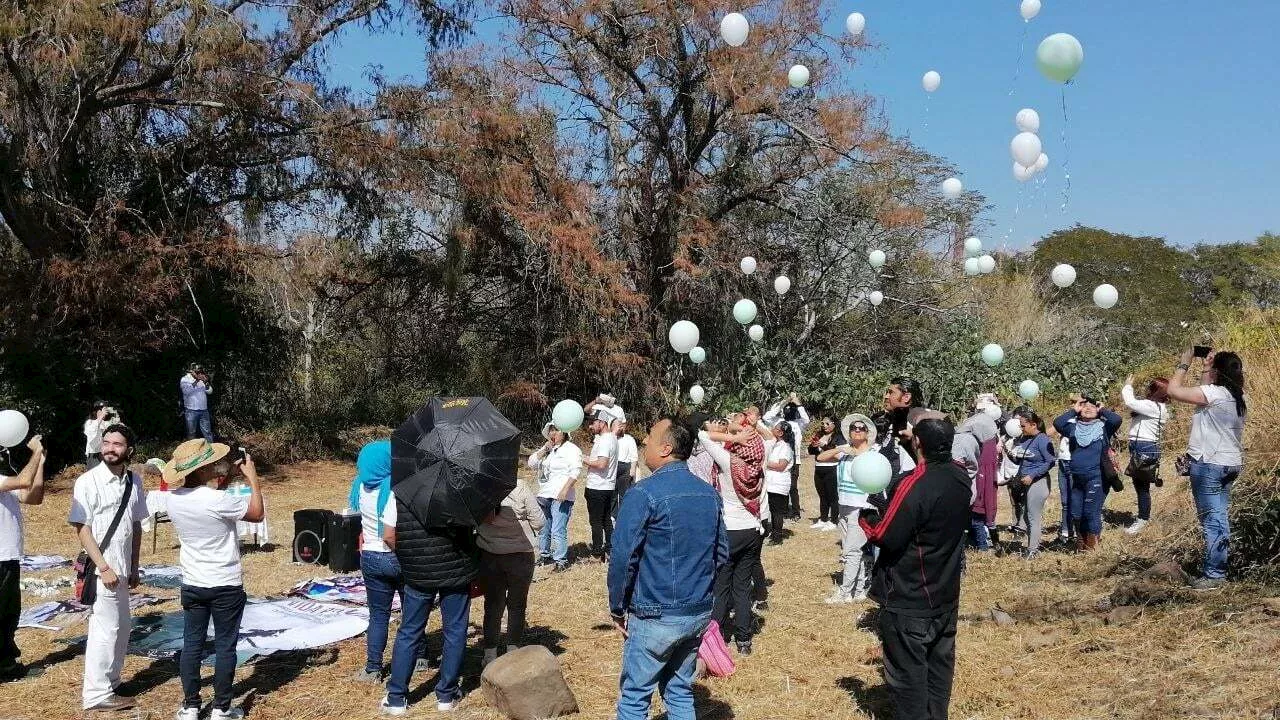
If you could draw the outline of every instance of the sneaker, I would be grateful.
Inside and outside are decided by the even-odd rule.
[[[497,648],[487,648],[483,650],[482,668],[486,667],[497,659]]]
[[[551,556],[540,556],[537,565],[540,566],[546,566],[555,564]]]
[[[380,712],[385,715],[401,716],[407,714],[407,704],[401,705],[394,705],[390,704],[389,696],[384,696],[380,704]]]
[[[553,573],[557,573],[567,571],[569,568],[569,563],[566,561],[562,561],[560,562],[556,562],[552,570]]]
[[[857,590],[851,597],[851,602],[864,602],[868,601],[869,597],[865,590]]]
[[[436,707],[438,712],[450,712],[456,709],[458,702],[457,700],[453,700],[449,701],[438,701]]]
[[[754,601],[752,608],[754,612],[758,613],[769,612],[769,606],[766,600]]]
[[[432,657],[430,658],[419,658],[415,661],[414,672],[415,673],[438,669],[440,666],[440,657]]]
[[[1033,552],[1029,551],[1022,554],[1022,559],[1028,561],[1032,561],[1038,558],[1040,554],[1038,550]]]
[[[831,595],[827,597],[824,601],[827,604],[843,604],[852,603],[853,599],[851,595],[842,591],[841,589],[837,587],[833,591]]]
[[[826,532],[834,531],[838,529],[838,525],[829,521],[825,523],[825,527],[822,530]]]
[[[1191,583],[1192,590],[1203,591],[1207,591],[1218,590],[1224,587],[1226,583],[1225,579],[1217,578],[1208,578],[1202,577],[1195,580]]]
[[[810,530],[822,530],[826,527],[827,523],[823,520],[815,520],[810,526]]]
[[[225,711],[214,708],[211,712],[210,720],[242,720],[245,716],[242,708],[232,707]]]
[[[184,708],[179,709],[175,715],[175,720],[199,720],[200,709],[183,707]]]
[[[1149,521],[1139,518],[1135,522],[1125,529],[1125,533],[1129,535],[1135,535],[1142,531],[1148,523]]]
[[[357,682],[363,683],[378,684],[382,684],[382,672],[380,671],[371,672],[364,668],[356,673],[353,679]]]
[[[752,644],[750,640],[746,641],[740,641],[736,642],[737,653],[742,656],[748,656],[752,654]]]

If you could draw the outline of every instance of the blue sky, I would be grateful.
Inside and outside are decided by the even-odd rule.
[[[876,46],[847,71],[846,82],[879,98],[894,130],[957,165],[966,188],[983,192],[992,204],[982,236],[991,245],[1022,249],[1046,233],[1078,222],[1120,232],[1161,236],[1177,244],[1250,240],[1266,230],[1280,232],[1280,42],[1280,1],[1236,0],[1219,3],[1044,0],[1041,15],[1026,24],[1018,14],[1019,0],[917,1],[857,0],[833,3],[828,32],[841,33],[846,14],[856,10],[866,15],[868,37]],[[335,79],[360,88],[365,67],[379,63],[391,76],[420,77],[425,66],[421,42],[412,34],[370,37],[352,31],[333,52]],[[1040,135],[1051,163],[1041,182],[1021,184],[1013,179],[1008,144],[1016,132],[1012,118],[1021,107],[1034,107],[1041,115]],[[1075,34],[1085,49],[1085,62],[1074,83],[1066,87],[1067,123],[1063,121],[1060,86],[1040,76],[1033,62],[1039,40],[1057,31]],[[921,76],[930,68],[942,73],[942,87],[929,98],[920,86]],[[491,40],[502,30],[499,21],[477,25],[477,39]],[[1064,213],[1064,159],[1068,160],[1071,180]],[[1026,41],[1021,63],[1016,62],[1025,29]]]

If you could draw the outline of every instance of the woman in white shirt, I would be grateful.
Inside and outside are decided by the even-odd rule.
[[[635,438],[628,431],[628,423],[624,420],[617,420],[615,424],[615,433],[617,437],[617,466],[615,487],[616,491],[613,513],[615,520],[624,495],[633,483],[638,459],[638,448]]]
[[[557,428],[551,422],[543,426],[542,434],[548,442],[528,459],[528,468],[539,471],[537,501],[544,515],[544,523],[539,535],[539,555],[543,564],[554,562],[556,572],[568,569],[568,525],[575,500],[575,486],[583,467],[582,451],[569,440],[567,434]]]
[[[114,415],[114,411],[105,401],[96,401],[91,406],[88,419],[85,421],[83,430],[86,440],[85,455],[87,469],[92,469],[102,462],[101,450],[103,432],[114,422],[118,422],[118,417]]]
[[[1196,590],[1210,590],[1222,587],[1226,579],[1230,530],[1228,517],[1230,490],[1243,465],[1243,427],[1247,412],[1242,359],[1234,352],[1210,352],[1206,358],[1201,385],[1189,388],[1183,384],[1196,354],[1189,348],[1182,356],[1168,387],[1170,399],[1196,406],[1192,419],[1188,448],[1190,482],[1206,545],[1202,577],[1193,582]]]
[[[397,505],[390,488],[392,453],[390,440],[378,440],[366,444],[357,456],[357,473],[349,492],[348,506],[360,513],[362,528],[360,566],[365,585],[369,612],[369,624],[366,636],[366,664],[355,676],[359,682],[381,683],[383,679],[383,658],[388,636],[388,627],[394,596],[400,594],[403,602],[403,579],[400,565],[394,552],[396,535]]]
[[[829,604],[843,604],[866,599],[870,583],[871,557],[865,551],[866,537],[858,522],[860,509],[871,507],[867,495],[854,484],[849,469],[854,458],[867,452],[878,451],[876,426],[868,416],[854,413],[842,419],[842,435],[847,439],[847,443],[821,453],[816,457],[819,462],[837,461],[837,485],[839,508],[839,529],[841,533],[841,558],[843,565],[842,582],[825,601]]]
[[[1132,479],[1137,496],[1138,518],[1125,532],[1131,535],[1137,534],[1149,523],[1151,512],[1151,485],[1162,486],[1159,476],[1162,434],[1168,419],[1168,380],[1159,376],[1148,383],[1144,400],[1137,398],[1134,392],[1133,378],[1130,374],[1122,389],[1122,400],[1131,412],[1131,418],[1128,436],[1130,459],[1127,473]]]
[[[775,519],[785,517],[790,509],[791,469],[795,462],[794,439],[791,425],[786,421],[779,421],[772,428],[773,439],[766,442],[766,452],[764,468],[764,489],[767,494],[770,516]],[[782,543],[781,523],[776,521],[771,524],[775,531],[769,541],[769,545],[778,545]]]

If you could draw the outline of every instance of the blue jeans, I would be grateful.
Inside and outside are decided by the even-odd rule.
[[[539,497],[537,501],[542,509],[544,516],[544,523],[539,536],[540,557],[544,559],[551,558],[557,563],[567,562],[568,556],[568,524],[575,501],[563,501]]]
[[[1192,460],[1190,467],[1190,481],[1198,517],[1201,523],[1206,545],[1203,573],[1204,577],[1210,579],[1225,579],[1227,574],[1230,534],[1228,511],[1232,484],[1240,472],[1240,468],[1211,464]]]
[[[393,552],[361,551],[360,567],[365,582],[369,615],[369,622],[366,638],[366,671],[372,674],[380,674],[383,669],[383,657],[388,637],[388,627],[394,595],[399,593],[404,604],[404,586],[399,563]]]
[[[1133,484],[1137,496],[1138,518],[1144,520],[1149,520],[1151,513],[1151,498],[1150,483],[1138,477],[1132,477]],[[1131,457],[1148,462],[1154,461],[1158,463],[1160,458],[1160,449],[1158,444],[1148,441],[1131,441],[1129,443],[1129,450]]]
[[[971,547],[975,547],[979,551],[986,551],[990,549],[990,535],[989,530],[986,524],[986,513],[971,513],[969,543]]]
[[[620,681],[620,696],[616,707],[618,720],[647,720],[654,690],[661,692],[669,720],[695,720],[693,684],[697,653],[703,635],[710,621],[710,612],[693,616],[666,616],[646,619],[630,615],[627,620],[627,637],[624,643]]]
[[[179,659],[181,683],[184,695],[183,708],[199,708],[201,704],[201,667],[210,619],[214,626],[214,649],[215,659],[213,708],[225,711],[230,709],[233,699],[233,683],[237,659],[236,648],[241,622],[247,599],[243,586],[226,586],[209,588],[183,585],[179,594],[184,612],[184,640]]]
[[[1076,533],[1072,520],[1071,507],[1071,479],[1068,460],[1059,460],[1058,464],[1058,484],[1062,509],[1062,516],[1060,534],[1065,534],[1069,537],[1075,537]]]
[[[1103,477],[1100,469],[1085,473],[1075,472],[1071,473],[1071,518],[1079,533],[1084,534],[1100,535],[1102,531],[1102,510],[1106,496],[1103,486]]]
[[[402,618],[393,649],[391,671],[387,686],[388,704],[396,706],[407,705],[408,684],[425,643],[424,633],[430,613],[438,600],[440,606],[444,639],[440,668],[435,690],[438,701],[448,702],[461,698],[460,682],[461,668],[466,645],[470,605],[469,587],[448,588],[424,592],[406,584],[403,589]]]
[[[213,442],[213,436],[211,422],[211,416],[209,410],[202,410],[184,409],[184,415],[187,433],[187,439],[193,439],[201,436],[209,442]]]

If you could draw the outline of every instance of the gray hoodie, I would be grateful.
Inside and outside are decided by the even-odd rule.
[[[998,430],[994,421],[981,410],[962,423],[957,429],[953,441],[952,458],[963,465],[970,479],[971,487],[971,503],[977,500],[977,489],[976,480],[979,467],[979,460],[981,444],[998,436]]]

